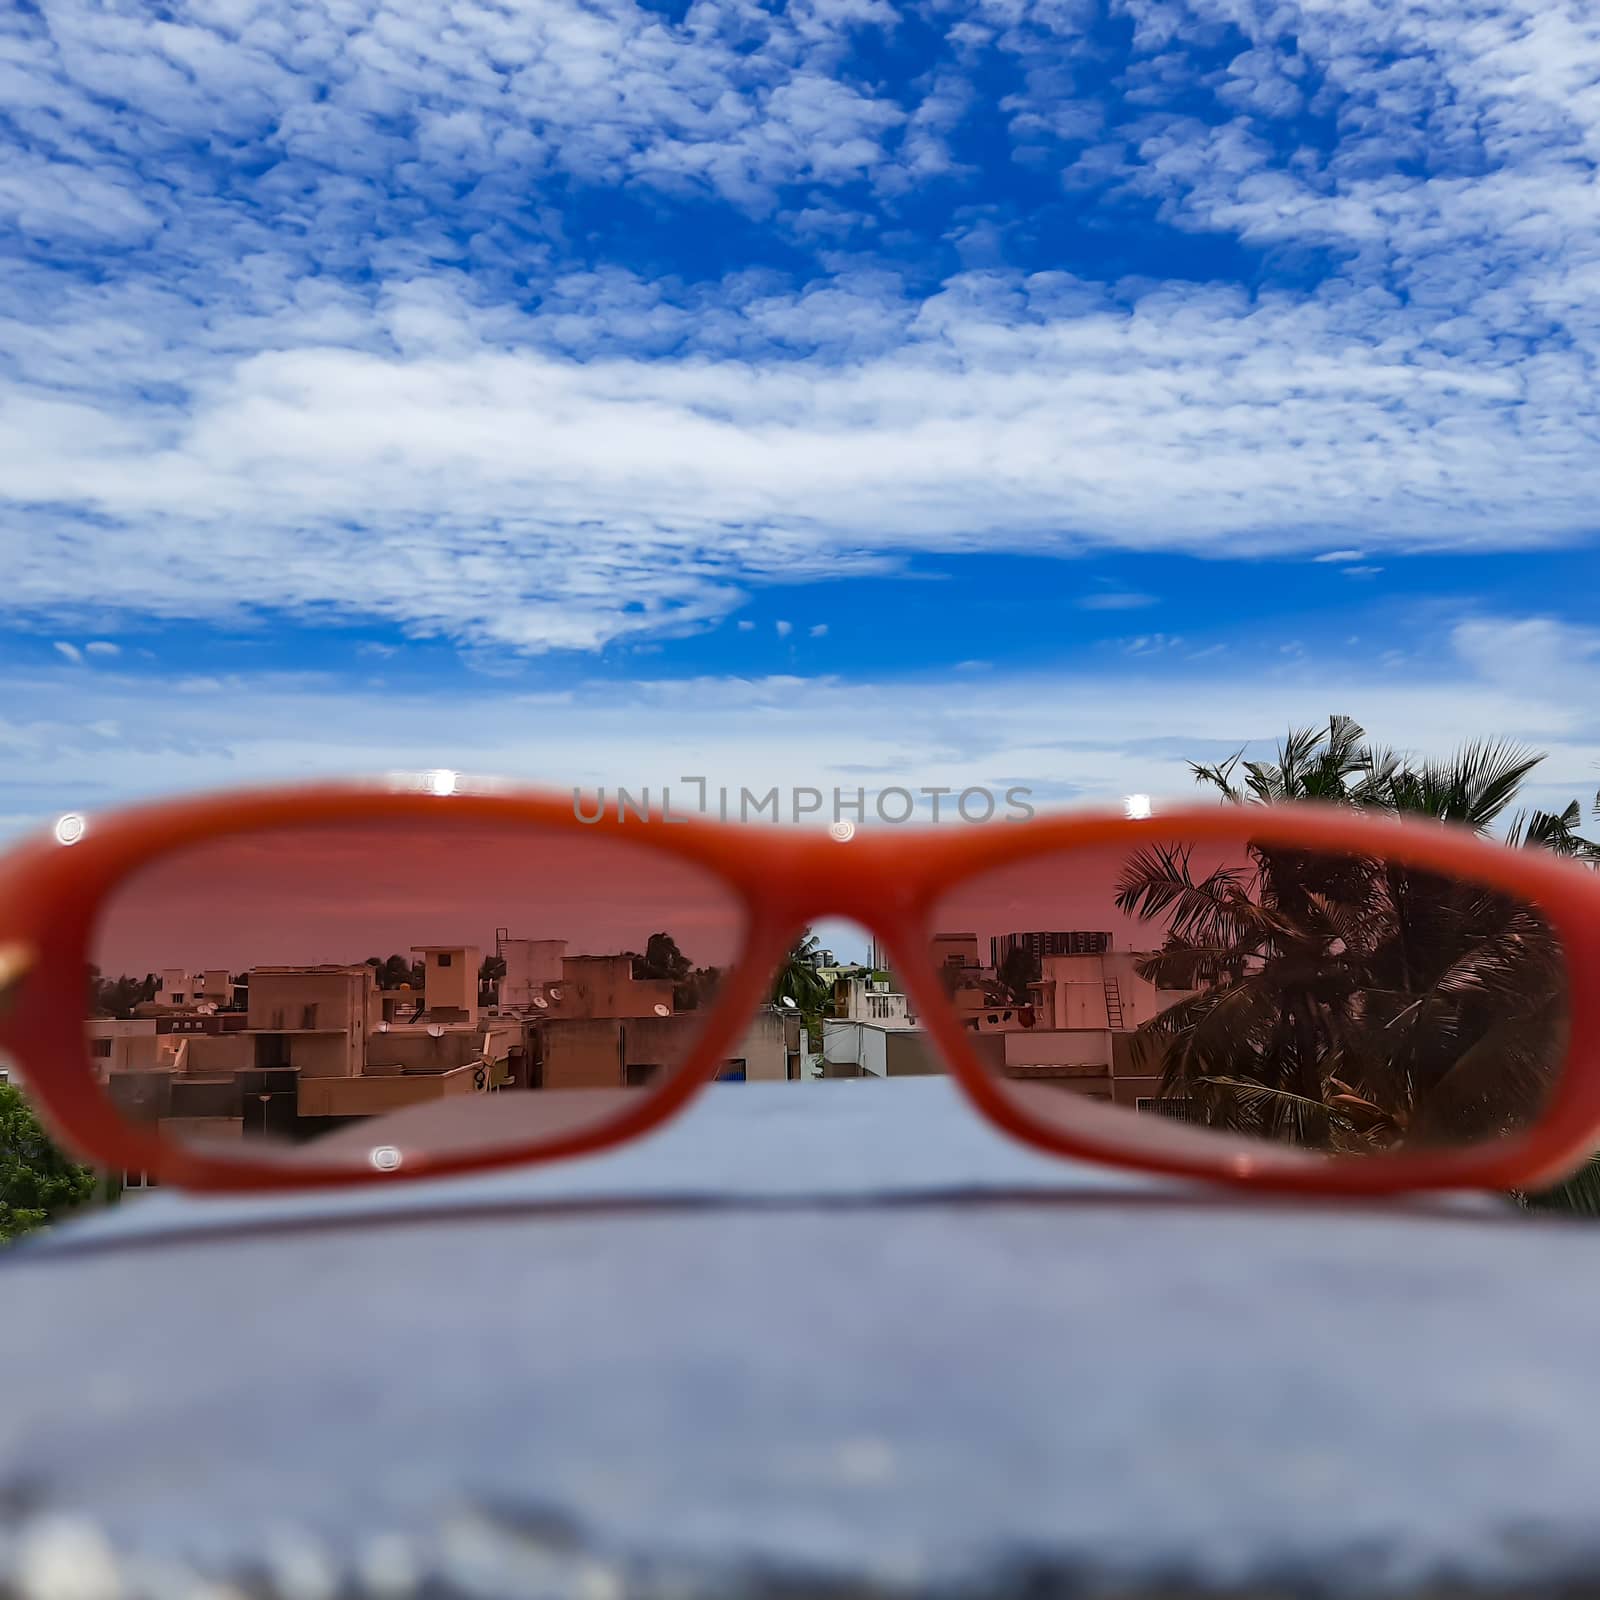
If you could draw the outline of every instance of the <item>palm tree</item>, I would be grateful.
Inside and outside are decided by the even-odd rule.
[[[820,1011],[829,998],[828,987],[817,971],[817,958],[821,948],[819,939],[807,928],[790,948],[776,973],[771,994],[771,1003],[780,1004],[787,999],[803,1013],[814,1014]]]
[[[1579,804],[1573,799],[1560,814],[1535,809],[1525,817],[1520,813],[1514,818],[1507,835],[1507,842],[1515,846],[1542,847],[1560,855],[1574,857],[1590,862],[1600,862],[1600,844],[1582,837],[1576,832],[1582,817]],[[1596,797],[1596,813],[1600,816],[1600,796]]]
[[[1477,1140],[1523,1125],[1549,1089],[1550,1068],[1561,1058],[1564,970],[1555,939],[1535,909],[1496,892],[1388,862],[1251,844],[1242,861],[1197,872],[1188,846],[1152,845],[1129,858],[1118,885],[1117,904],[1127,914],[1166,921],[1165,942],[1139,969],[1160,986],[1192,991],[1141,1029],[1137,1047],[1162,1073],[1161,1097],[1174,1111],[1211,1125],[1326,1149]],[[1469,745],[1452,762],[1414,765],[1366,747],[1362,730],[1348,718],[1333,717],[1325,730],[1292,731],[1273,763],[1244,763],[1242,784],[1234,781],[1242,756],[1192,772],[1237,806],[1314,799],[1370,810],[1421,813],[1484,831],[1500,819],[1540,757],[1499,744]],[[1557,816],[1540,812],[1513,820],[1510,841],[1595,859],[1600,851],[1578,835],[1575,804]]]

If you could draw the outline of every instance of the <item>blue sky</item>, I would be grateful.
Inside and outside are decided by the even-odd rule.
[[[329,771],[438,764],[563,783],[667,781],[686,770],[737,783],[1027,783],[1052,802],[1185,788],[1184,759],[1272,741],[1290,724],[1348,711],[1386,741],[1431,753],[1478,734],[1520,738],[1550,752],[1537,797],[1591,796],[1600,777],[1599,455],[1594,397],[1600,309],[1600,18],[1539,0],[1382,4],[1375,0],[1022,0],[655,4],[40,0],[0,15],[0,474],[7,580],[0,592],[0,829],[57,809],[188,787]]]

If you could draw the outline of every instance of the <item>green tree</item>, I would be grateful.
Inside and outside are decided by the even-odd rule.
[[[1028,1005],[1034,998],[1029,985],[1040,980],[1041,972],[1040,962],[1032,952],[1018,944],[1011,948],[997,970],[996,979],[1005,1000],[1018,1005]]]
[[[698,1009],[708,1004],[714,995],[722,976],[721,968],[713,966],[696,967],[674,989],[674,1007],[678,1012]]]
[[[822,952],[819,939],[807,928],[787,952],[775,976],[770,994],[770,1002],[787,1010],[786,1001],[798,1012],[813,1048],[821,1049],[822,1019],[832,1005],[832,992],[828,983],[817,970],[817,962]]]
[[[663,931],[650,934],[643,955],[634,954],[633,959],[635,976],[641,979],[670,981],[676,984],[682,984],[691,972],[691,964],[670,934]]]
[[[422,990],[425,980],[424,964],[420,961],[410,962],[397,953],[381,961],[375,957],[367,957],[367,964],[373,966],[379,989],[395,990],[407,985],[416,990]]]
[[[14,1239],[85,1203],[94,1195],[97,1180],[90,1168],[72,1162],[51,1142],[29,1105],[15,1086],[0,1084],[0,1242]]]
[[[1190,846],[1154,843],[1125,862],[1116,897],[1120,910],[1167,925],[1163,946],[1140,967],[1160,987],[1193,991],[1141,1028],[1137,1044],[1162,1073],[1161,1097],[1196,1121],[1320,1148],[1344,1149],[1489,1138],[1524,1125],[1541,1102],[1562,1052],[1564,968],[1553,935],[1533,908],[1490,890],[1382,861],[1254,844],[1240,861],[1197,867]],[[1362,729],[1348,718],[1333,717],[1325,728],[1292,731],[1273,762],[1191,765],[1196,779],[1240,807],[1311,799],[1367,811],[1418,813],[1485,832],[1501,821],[1540,756],[1499,744],[1471,744],[1447,762],[1414,764],[1368,747]],[[1596,846],[1579,836],[1576,804],[1559,814],[1536,813],[1511,819],[1507,842],[1596,860]]]
[[[817,970],[817,961],[821,946],[818,939],[808,928],[792,945],[780,964],[774,979],[771,994],[772,1003],[779,1004],[788,999],[803,1013],[819,1013],[830,998],[828,986]]]

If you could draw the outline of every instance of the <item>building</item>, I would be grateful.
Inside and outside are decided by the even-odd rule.
[[[1112,937],[1109,932],[1075,931],[1041,932],[1009,932],[990,939],[990,964],[997,972],[1013,952],[1020,949],[1026,952],[1036,964],[1041,964],[1047,957],[1067,955],[1101,955],[1112,949]]]
[[[952,1002],[980,1061],[997,1076],[1048,1084],[1133,1108],[1148,1107],[1158,1098],[1162,1073],[1160,1042],[1137,1030],[1193,991],[1160,989],[1137,971],[1144,952],[1112,950],[1108,938],[1099,952],[1045,953],[1040,977],[1029,985],[1026,1002],[1002,993],[986,970],[973,964],[978,942],[975,935],[947,934],[935,937],[936,964],[952,990]],[[860,1007],[835,1009],[855,1012],[824,1020],[824,1076],[888,1077],[944,1070],[922,1030],[868,1016]],[[1084,935],[1006,936],[1084,944],[1100,942]],[[1030,948],[1023,942],[1005,945],[1000,960],[1013,948]],[[871,1001],[870,988],[860,998]]]
[[[471,946],[423,947],[432,993],[380,993],[370,966],[256,966],[248,973],[247,1010],[219,1011],[207,1002],[188,1002],[182,1012],[151,1006],[156,1015],[91,1019],[86,1025],[90,1054],[114,1103],[132,1119],[156,1123],[169,1135],[212,1138],[264,1133],[300,1141],[338,1123],[453,1094],[477,1092],[526,1077],[526,1025],[517,1018],[479,1018],[476,951]],[[385,1008],[395,998],[409,1008],[407,1022],[390,1021]],[[167,995],[190,994],[162,976]],[[425,1009],[432,998],[439,1014]]]
[[[377,991],[371,967],[319,965],[315,966],[257,966],[249,971],[247,1027],[255,1037],[255,1065],[289,1066],[304,1077],[354,1077],[365,1064],[367,1035],[374,1018]]]
[[[498,1003],[503,1009],[524,1010],[532,1007],[535,996],[543,993],[548,986],[560,983],[563,973],[563,962],[567,941],[562,939],[513,939],[502,929],[496,933],[496,955],[504,965],[504,975],[498,980],[497,995]]]
[[[703,1014],[691,1011],[661,1015],[547,1016],[535,1024],[535,1086],[546,1090],[639,1087],[651,1083],[687,1059]],[[765,1006],[756,1013],[734,1051],[721,1065],[718,1076],[728,1081],[782,1081],[801,1077],[805,1055],[798,1036],[803,1032],[798,1015],[791,1020],[780,1007]]]
[[[1014,1026],[990,1011],[966,1021],[970,1030],[980,1036],[973,1045],[989,1069],[1008,1078],[1057,1083],[1087,1096],[1137,1108],[1147,1107],[1158,1097],[1162,1072],[1160,1042],[1137,1031],[1194,991],[1162,989],[1137,971],[1147,952],[1114,951],[1108,947],[1099,953],[1046,953],[1040,978],[1030,985],[1033,1005],[1015,1008]]]
[[[916,1028],[894,1027],[868,1021],[830,1018],[823,1019],[823,1047],[821,1075],[826,1078],[853,1077],[884,1078],[941,1074],[944,1069],[924,1031]]]
[[[975,980],[987,973],[992,975],[992,967],[986,968],[980,953],[978,936],[974,933],[937,933],[930,942],[930,959],[949,987],[954,983]]]
[[[272,1136],[292,1143],[320,1137],[347,1122],[418,1108],[412,1127],[425,1140],[429,1105],[460,1095],[624,1088],[649,1084],[685,1061],[705,1013],[676,1010],[672,980],[637,976],[632,954],[570,954],[565,940],[513,940],[501,929],[494,948],[506,966],[491,1004],[479,991],[480,952],[473,944],[412,946],[423,981],[381,991],[371,964],[257,965],[235,986],[228,972],[162,971],[156,1001],[137,1007],[132,1018],[93,1017],[86,1024],[91,1058],[111,1100],[129,1117],[186,1138]],[[777,1005],[759,1009],[716,1072],[725,1081],[802,1081],[823,1073],[798,1012]],[[904,998],[861,976],[843,983],[842,1006],[892,1029],[909,1027]],[[243,998],[223,1007],[207,997],[225,990]]]
[[[1193,991],[1160,989],[1137,971],[1139,963],[1151,953],[1107,950],[1100,954],[1060,953],[1045,956],[1040,978],[1031,984],[1037,1026],[1045,1028],[1133,1031]]]
[[[166,968],[160,972],[158,989],[153,1004],[160,1007],[172,1009],[203,1004],[225,1007],[233,1003],[233,986],[231,974],[227,969],[210,969],[192,974],[176,968]]]
[[[911,1014],[907,997],[893,990],[888,979],[874,978],[868,970],[838,976],[834,981],[832,1013],[836,1019],[869,1022],[887,1028],[911,1028],[916,1026],[916,1017]]]
[[[140,1069],[152,1070],[158,1065],[157,1018],[137,1018],[125,1019],[103,1018],[89,1020],[86,1026],[91,1060],[101,1077],[110,1072]]]
[[[559,981],[545,984],[532,999],[533,1008],[549,1019],[626,1018],[669,1018],[674,1012],[674,984],[668,979],[642,979],[634,976],[633,957],[627,954],[563,956]]]
[[[479,949],[475,946],[424,945],[411,947],[413,955],[422,957],[424,968],[424,1007],[429,1019],[438,1022],[459,1022],[471,1027],[476,1025],[479,1009],[479,973],[482,963]]]
[[[1159,1097],[1162,1072],[1160,1043],[1128,1031],[1085,1029],[989,1032],[971,1040],[981,1062],[992,1072],[1009,1079],[1050,1084],[1099,1100],[1141,1110],[1149,1109]]]

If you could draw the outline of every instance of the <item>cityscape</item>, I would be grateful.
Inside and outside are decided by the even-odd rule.
[[[647,1085],[684,1062],[719,976],[715,969],[693,968],[669,934],[654,934],[644,952],[575,953],[564,939],[518,937],[501,927],[488,950],[472,944],[413,946],[409,954],[349,964],[258,965],[245,970],[167,967],[138,979],[96,977],[86,1029],[94,1068],[119,1112],[181,1140],[262,1136],[299,1143],[324,1136],[354,1122],[466,1096],[630,1089]],[[1159,1068],[1133,1046],[1137,1030],[1184,993],[1161,990],[1138,970],[1147,953],[1113,948],[1112,934],[1093,930],[1017,930],[981,942],[976,932],[937,933],[930,951],[950,1004],[984,1064],[1009,1077],[1056,1084],[1097,1099],[1144,1110],[1159,1097]],[[716,1076],[727,1083],[925,1076],[945,1069],[909,999],[888,969],[839,959],[808,936],[793,951],[783,977],[791,991],[759,1007]]]
[[[841,960],[809,929],[791,946],[707,1071],[726,1084],[882,1080],[944,1073],[950,1064],[925,1011],[932,1004],[963,1033],[970,1055],[1036,1119],[1061,1122],[1073,1096],[1213,1130],[1337,1153],[1478,1143],[1518,1132],[1545,1106],[1566,1057],[1568,976],[1561,941],[1538,907],[1479,885],[1379,859],[1283,849],[1255,839],[1225,853],[1144,834],[1139,848],[1056,852],[1009,862],[955,884],[931,911],[926,963],[937,983],[911,986],[875,943],[861,960]],[[116,894],[97,931],[85,1021],[91,1064],[115,1110],[178,1141],[254,1141],[326,1151],[519,1149],[597,1127],[628,1110],[628,1092],[659,1084],[686,1066],[745,940],[740,898],[693,863],[621,841],[586,837],[580,851],[553,834],[383,826],[232,835],[154,861]],[[1564,820],[1534,817],[1525,841],[1557,849]]]

